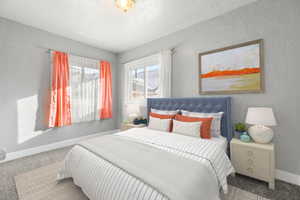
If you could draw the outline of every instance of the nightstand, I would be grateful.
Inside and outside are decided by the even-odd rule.
[[[234,167],[237,173],[241,174],[261,180],[265,181],[269,183],[269,188],[274,190],[275,186],[275,159],[274,144],[270,143],[271,144],[260,144],[252,142],[248,143],[245,143],[235,138],[230,141],[231,160]]]
[[[123,131],[133,128],[139,128],[146,127],[146,124],[143,124],[135,125],[131,123],[123,123],[121,130]]]

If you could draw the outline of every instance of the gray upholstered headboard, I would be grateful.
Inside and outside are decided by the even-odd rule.
[[[221,123],[221,134],[228,139],[228,143],[232,139],[233,131],[232,132],[231,109],[231,97],[202,97],[198,98],[147,98],[147,110],[149,114],[151,108],[163,110],[180,110],[180,109],[189,111],[194,112],[204,112],[208,113],[217,112],[224,112]]]

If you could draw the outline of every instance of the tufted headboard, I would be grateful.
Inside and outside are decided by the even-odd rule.
[[[185,110],[193,112],[203,112],[207,113],[218,112],[224,112],[221,123],[221,134],[228,139],[229,143],[232,138],[233,132],[232,132],[231,109],[231,97],[201,97],[197,98],[147,98],[147,107],[148,115],[152,108],[162,110]]]

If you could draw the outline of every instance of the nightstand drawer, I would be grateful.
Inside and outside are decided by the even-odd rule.
[[[262,149],[257,149],[244,146],[236,145],[232,145],[232,150],[234,153],[231,158],[234,166],[238,173],[239,173],[254,177],[259,179],[266,180],[270,177],[270,159],[271,157],[270,152]]]

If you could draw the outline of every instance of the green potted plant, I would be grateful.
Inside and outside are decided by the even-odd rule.
[[[247,134],[247,129],[246,124],[240,122],[238,123],[237,123],[234,125],[235,135],[236,138],[240,138],[241,135],[246,134]]]

